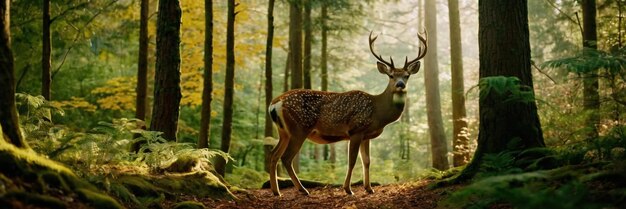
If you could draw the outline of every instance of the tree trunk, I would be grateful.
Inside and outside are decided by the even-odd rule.
[[[321,61],[320,59],[321,65],[321,91],[328,91],[328,28],[327,24],[328,16],[328,7],[327,2],[322,2],[321,15]],[[334,164],[336,161],[336,154],[335,143],[331,144],[325,145],[324,150],[325,154],[324,155],[326,159],[326,153],[328,153],[328,159],[331,164]]]
[[[598,131],[597,127],[599,123],[599,116],[598,112],[600,105],[598,89],[599,88],[598,75],[598,69],[594,69],[591,71],[583,74],[583,108],[587,114],[586,125],[588,130],[586,138],[593,139],[598,137]],[[596,15],[596,0],[582,0],[583,24],[583,53],[588,55],[590,50],[596,50],[598,38],[597,38]]]
[[[42,10],[43,15],[42,30],[43,35],[42,40],[42,96],[47,100],[51,100],[51,46],[50,23],[51,23],[50,16],[50,0],[43,0],[43,12]]]
[[[303,64],[303,88],[308,89],[312,89],[311,78],[311,65],[312,51],[311,47],[313,40],[313,36],[311,14],[311,4],[312,4],[311,0],[306,0],[304,4],[304,17],[303,21],[304,35],[304,41]]]
[[[450,25],[451,65],[451,91],[453,114],[453,139],[452,143],[453,147],[453,166],[456,167],[464,165],[468,162],[470,157],[469,148],[469,138],[467,134],[468,128],[468,124],[466,116],[464,89],[464,83],[462,51],[459,6],[459,0],[448,0],[448,5]]]
[[[479,75],[481,79],[494,76],[510,76],[517,77],[524,88],[528,87],[534,89],[532,80],[527,7],[527,0],[510,1],[492,0],[480,0],[479,5],[479,44],[480,62]],[[478,170],[485,154],[507,151],[507,145],[511,145],[512,140],[519,146],[515,149],[525,149],[545,146],[539,119],[535,102],[501,102],[506,99],[494,93],[481,88],[479,105],[480,123],[477,149],[472,160],[456,180],[465,180],[472,177]]]
[[[302,52],[302,2],[298,1],[290,1],[290,5],[289,16],[290,19],[289,24],[289,48],[290,52],[291,84],[291,89],[299,89],[303,87],[303,75]],[[297,154],[293,160],[293,167],[295,172],[299,172],[299,164],[300,154]]]
[[[138,67],[137,79],[136,98],[136,107],[135,118],[145,121],[146,117],[147,101],[147,82],[148,60],[148,28],[149,6],[149,0],[141,0],[140,13],[140,23],[139,44]]]
[[[313,23],[311,19],[312,2],[311,0],[307,0],[304,5],[304,18],[303,22],[304,26],[304,44],[303,67],[303,88],[308,89],[312,89],[311,73],[312,69],[311,63],[312,57],[313,30]],[[313,148],[312,152],[314,152],[312,156],[316,161],[320,159],[320,145],[316,144],[312,144]]]
[[[268,29],[268,34],[266,42],[265,70],[265,110],[267,111],[271,102],[273,98],[272,67],[272,50],[273,46],[274,26],[274,18],[273,13],[275,0],[269,0],[268,5],[268,13],[267,17],[268,23],[267,31]],[[269,113],[265,113],[265,122],[264,137],[273,137],[273,124]],[[273,146],[264,144],[264,153],[265,159],[264,163],[266,172],[269,172],[270,154]]]
[[[233,109],[234,87],[235,60],[234,49],[234,37],[235,7],[235,0],[228,0],[227,36],[226,49],[226,65],[225,88],[224,98],[222,131],[221,148],[222,152],[228,153],[230,148],[231,135],[232,131]],[[221,158],[218,158],[215,165],[217,173],[224,177],[226,164],[225,160]]]
[[[291,71],[290,65],[291,67],[291,52],[288,52],[285,65],[284,74],[283,91],[284,92],[288,91],[289,89],[290,69]]]
[[[426,1],[425,6],[425,18],[426,28],[432,35],[428,37],[428,45],[431,50],[426,54],[424,62],[425,62],[424,75],[425,83],[426,101],[427,113],[430,137],[431,147],[432,165],[435,169],[442,170],[446,170],[449,166],[447,158],[447,144],[441,111],[439,87],[439,76],[437,56],[437,34],[436,1]]]
[[[14,60],[11,48],[10,21],[10,0],[0,0],[0,81],[0,86],[2,86],[4,90],[0,92],[0,119],[0,124],[2,128],[2,135],[0,135],[6,141],[20,148],[30,148],[21,135],[15,101],[15,88],[14,65]]]
[[[212,75],[213,71],[212,67],[213,61],[212,54],[213,56],[212,36],[213,30],[213,11],[212,0],[205,0],[205,24],[204,57],[204,77],[203,86],[202,101],[201,120],[201,124],[197,148],[208,148],[209,144],[210,133],[211,111],[212,92],[213,88],[213,82]]]
[[[159,1],[157,29],[156,63],[154,93],[154,100],[151,125],[149,130],[163,132],[163,137],[168,140],[172,141],[176,141],[177,127],[179,112],[179,106],[181,97],[180,78],[180,42],[181,8],[178,0],[169,0],[167,1]]]

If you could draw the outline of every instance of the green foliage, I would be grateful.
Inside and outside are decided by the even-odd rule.
[[[548,183],[544,182],[550,178],[548,173],[544,171],[536,171],[527,173],[497,176],[488,178],[474,183],[454,193],[449,199],[445,200],[444,205],[454,208],[487,208],[494,205],[508,206],[516,208],[602,208],[602,204],[595,203],[589,200],[589,189],[581,183],[576,181],[561,185]]]
[[[142,146],[137,155],[138,159],[142,159],[147,164],[151,171],[161,172],[170,167],[180,159],[184,159],[195,162],[193,167],[200,166],[200,170],[209,170],[213,168],[210,161],[215,157],[221,157],[227,161],[232,159],[228,154],[218,150],[200,149],[196,149],[194,144],[188,143],[180,143],[168,141],[160,136],[161,132],[143,131],[137,131],[142,137],[135,140],[146,140],[146,143]]]
[[[237,187],[247,189],[256,189],[261,188],[261,185],[269,178],[267,173],[263,171],[259,171],[252,169],[244,167],[234,167],[232,174],[227,175],[225,180],[230,183]]]
[[[596,139],[550,148],[538,148],[522,150],[511,150],[505,152],[485,155],[480,170],[473,183],[457,191],[444,201],[444,206],[454,208],[488,208],[496,205],[517,208],[602,208],[619,206],[624,204],[623,198],[626,197],[622,191],[626,185],[623,183],[625,164],[624,147],[626,143],[626,134],[624,126],[614,126],[607,134]]]
[[[613,74],[617,73],[622,72],[626,65],[626,58],[621,55],[617,55],[599,50],[586,48],[575,56],[552,60],[546,62],[541,65],[541,67],[554,68],[563,68],[568,70],[574,73],[587,73],[599,69],[604,69],[608,72]]]
[[[511,76],[512,77],[498,76],[489,77],[481,78],[478,85],[480,89],[480,100],[483,101],[489,97],[497,101],[502,101],[501,104],[520,103],[529,103],[535,101],[535,97],[533,92],[531,88],[527,86],[521,85],[519,78]]]

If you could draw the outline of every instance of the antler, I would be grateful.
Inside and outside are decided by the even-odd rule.
[[[383,59],[381,55],[376,54],[373,49],[372,45],[377,38],[379,36],[375,36],[373,39],[372,36],[373,31],[371,31],[369,37],[369,47],[371,52],[377,59],[377,60],[393,69],[394,67],[393,59],[390,56],[391,63],[388,62]]]
[[[418,33],[417,34],[418,37],[421,43],[421,45],[419,48],[418,54],[417,58],[414,59],[410,61],[408,61],[408,57],[406,57],[404,67],[405,68],[423,58],[426,54],[428,48],[427,41],[427,32],[428,31],[424,30],[424,36],[423,36]]]

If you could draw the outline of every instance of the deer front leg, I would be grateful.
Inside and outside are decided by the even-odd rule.
[[[358,154],[358,150],[360,146],[363,136],[360,134],[355,135],[351,136],[349,143],[349,147],[348,154],[349,155],[348,168],[345,181],[343,187],[345,191],[348,195],[353,195],[353,193],[351,189],[351,177],[352,173],[356,160]]]
[[[299,151],[306,137],[293,135],[289,143],[285,152],[281,159],[295,187],[299,189],[300,192],[306,195],[309,195],[309,193],[304,187],[297,176],[293,168],[292,161],[295,156]]]
[[[373,189],[371,188],[370,179],[369,169],[370,165],[370,140],[364,140],[360,145],[360,151],[361,155],[360,155],[363,167],[363,176],[364,180],[363,181],[363,185],[366,191],[370,194],[374,193]]]
[[[278,161],[281,157],[285,151],[288,146],[290,138],[288,134],[286,132],[279,130],[279,142],[274,148],[271,153],[270,162],[270,183],[271,189],[273,193],[276,196],[281,196],[277,182],[277,165]]]

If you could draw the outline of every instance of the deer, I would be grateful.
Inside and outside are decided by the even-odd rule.
[[[388,76],[389,81],[385,89],[381,94],[373,95],[358,90],[354,90],[340,93],[305,89],[295,89],[286,92],[272,100],[268,108],[268,113],[279,133],[279,141],[270,154],[270,184],[271,190],[275,196],[281,196],[277,180],[277,163],[280,158],[294,186],[304,195],[309,195],[297,176],[292,165],[293,159],[300,149],[307,138],[317,144],[328,144],[348,140],[348,166],[343,188],[348,195],[353,195],[351,188],[351,177],[358,153],[360,154],[363,170],[363,184],[366,192],[370,194],[374,193],[370,183],[369,173],[370,161],[370,140],[381,135],[385,126],[399,119],[403,111],[406,100],[406,85],[410,76],[417,73],[420,67],[420,61],[427,53],[427,34],[425,30],[423,36],[417,33],[418,38],[421,43],[418,52],[417,58],[409,61],[407,55],[403,68],[395,68],[392,56],[389,63],[380,55],[375,53],[372,45],[379,36],[372,37],[372,31],[369,36],[369,50],[377,60],[377,68],[380,73]]]

